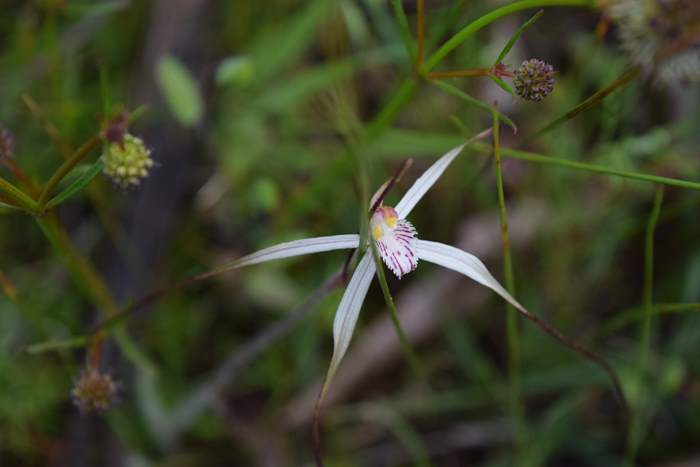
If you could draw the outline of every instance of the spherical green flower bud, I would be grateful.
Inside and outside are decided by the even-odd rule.
[[[513,82],[517,94],[524,99],[539,102],[552,92],[554,87],[554,71],[552,66],[541,60],[533,59],[524,61],[521,65],[515,72],[515,76]]]
[[[125,134],[121,142],[114,142],[108,143],[102,156],[104,164],[104,174],[111,178],[114,182],[123,187],[135,186],[139,184],[141,180],[148,176],[149,170],[153,167],[154,163],[150,157],[151,151],[146,147],[141,139],[130,134]]]
[[[111,407],[117,398],[118,387],[110,375],[103,373],[96,369],[87,369],[76,382],[71,393],[74,402],[82,412],[99,411],[104,411]]]

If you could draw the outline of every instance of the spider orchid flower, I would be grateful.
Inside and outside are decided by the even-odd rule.
[[[416,269],[420,260],[436,264],[460,273],[491,289],[520,310],[525,310],[492,275],[477,257],[450,245],[419,239],[415,228],[406,218],[426,193],[435,183],[454,159],[458,156],[466,145],[478,138],[488,135],[488,129],[464,144],[451,150],[440,158],[422,174],[394,207],[384,206],[380,202],[370,218],[370,240],[375,242],[379,255],[386,266],[399,278]],[[348,348],[360,311],[376,269],[371,251],[366,251],[360,260],[347,286],[336,312],[333,326],[334,350],[324,386],[324,392],[336,371]],[[242,267],[278,259],[341,249],[355,249],[360,247],[360,234],[346,234],[296,240],[269,247],[239,259],[229,267]]]

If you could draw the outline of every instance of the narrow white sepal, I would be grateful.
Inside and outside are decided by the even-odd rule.
[[[360,311],[376,269],[374,261],[371,253],[365,253],[354,272],[350,281],[344,293],[335,315],[333,326],[334,348],[331,361],[326,378],[325,386],[327,387],[334,375],[349,346]]]
[[[269,261],[285,258],[341,249],[353,249],[358,247],[360,238],[358,234],[346,234],[340,235],[328,236],[309,238],[291,241],[268,247],[251,254],[238,259],[223,268],[229,269],[242,267]]]
[[[436,242],[421,240],[417,240],[415,245],[419,259],[433,263],[458,272],[491,289],[502,297],[513,306],[523,311],[527,312],[524,307],[513,298],[505,289],[492,275],[481,261],[475,256],[457,248],[452,246]]]
[[[457,155],[459,155],[465,146],[479,139],[486,137],[491,133],[491,128],[483,131],[471,138],[463,144],[451,150],[441,157],[418,178],[395,207],[394,207],[400,218],[406,218],[415,206],[440,177]]]

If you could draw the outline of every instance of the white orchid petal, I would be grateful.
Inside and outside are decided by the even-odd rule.
[[[238,259],[223,268],[228,269],[237,268],[279,259],[341,249],[353,249],[358,247],[360,236],[357,234],[340,235],[317,237],[302,239],[283,243],[266,248]]]
[[[460,273],[491,289],[497,293],[513,306],[523,311],[527,312],[521,304],[517,302],[491,274],[483,263],[475,256],[457,248],[452,246],[436,242],[421,240],[416,240],[416,246],[417,254],[420,259],[442,266]]]
[[[385,229],[383,235],[376,240],[377,249],[381,258],[388,268],[400,279],[403,275],[413,271],[417,267],[418,259],[416,252],[415,245],[417,233],[415,229],[411,223],[405,219],[397,220],[395,229]]]
[[[490,134],[492,129],[488,129],[471,138],[463,144],[451,150],[441,157],[418,178],[395,207],[400,218],[405,218],[440,177],[456,156],[460,154],[464,147],[469,144]]]
[[[333,354],[324,385],[324,393],[334,375],[349,346],[360,311],[376,269],[371,253],[366,253],[360,261],[346,289],[336,312],[333,325],[334,347]]]

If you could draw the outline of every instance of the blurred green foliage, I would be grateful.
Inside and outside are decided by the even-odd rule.
[[[8,1],[0,18],[0,123],[14,133],[17,164],[40,186],[63,161],[62,152],[20,98],[30,94],[70,147],[79,147],[116,111],[148,106],[131,130],[150,146],[158,166],[140,189],[124,191],[97,177],[87,196],[75,196],[58,208],[59,217],[80,251],[96,263],[123,306],[154,289],[273,243],[301,237],[358,231],[362,179],[348,150],[414,68],[389,3],[372,0],[152,1]],[[86,357],[80,348],[30,356],[28,345],[86,334],[99,320],[99,313],[74,282],[31,218],[0,207],[0,273],[18,294],[0,294],[0,464],[10,466],[114,465],[137,466],[305,465],[312,459],[309,419],[295,426],[291,413],[305,410],[302,394],[314,396],[330,355],[332,317],[341,292],[333,291],[263,352],[236,368],[219,387],[212,377],[256,337],[288,318],[291,310],[344,263],[343,252],[256,266],[173,292],[126,321],[133,341],[157,366],[155,374],[124,359],[117,345],[105,345],[102,365],[121,382],[120,402],[106,414],[82,415],[70,402],[70,389]],[[639,376],[637,362],[643,294],[645,230],[656,188],[648,183],[505,159],[504,174],[511,225],[517,297],[524,305],[613,362],[632,402],[643,392],[643,437],[638,458],[641,465],[659,465],[676,460],[699,464],[700,410],[700,316],[696,316],[700,299],[699,192],[668,187],[655,233],[654,303],[658,305],[650,354],[651,375]],[[505,313],[498,299],[483,297],[464,280],[422,264],[414,274],[389,284],[400,308],[419,306],[431,319],[427,338],[414,344],[429,375],[429,389],[416,382],[394,344],[393,353],[372,375],[355,374],[343,398],[327,407],[324,423],[325,456],[329,465],[620,466],[623,462],[628,424],[601,371],[524,321],[521,325],[522,394],[530,440],[527,451],[516,453],[507,399]],[[558,73],[554,92],[539,105],[517,100],[485,77],[449,79],[449,83],[513,119],[519,133],[502,128],[502,146],[615,168],[699,181],[700,95],[698,85],[663,86],[644,76],[549,133],[524,143],[526,137],[616,79],[629,65],[617,44],[615,26],[603,39],[595,34],[600,11],[578,8],[546,8],[543,16],[525,31],[504,60],[512,67],[533,56],[553,64]],[[431,160],[491,123],[488,113],[424,81],[396,119],[360,150],[369,167],[371,189],[385,181],[401,160],[411,157],[417,162],[388,200],[393,202]],[[495,177],[489,156],[473,149],[460,156],[411,217],[421,236],[473,249],[502,278]],[[527,10],[500,20],[467,39],[438,68],[448,70],[490,66],[513,34],[537,10]],[[427,1],[427,53],[466,24],[504,2]],[[366,330],[388,319],[379,288],[373,287],[365,305],[347,364],[357,370],[373,362],[372,344],[382,349],[384,333],[374,343],[362,340]],[[411,25],[415,24],[415,2],[403,2]],[[665,313],[660,304],[691,304]]]

